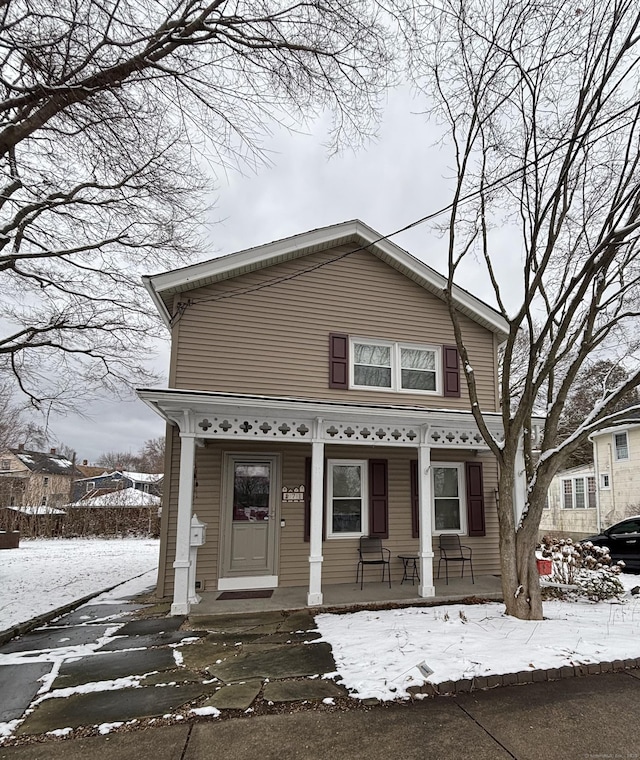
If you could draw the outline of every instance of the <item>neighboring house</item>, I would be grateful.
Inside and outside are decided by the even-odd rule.
[[[543,512],[540,527],[540,533],[579,539],[598,533],[597,518],[597,485],[594,464],[575,467],[557,473],[550,485],[547,498],[547,508]]]
[[[153,507],[157,509],[161,507],[161,497],[134,487],[127,487],[127,488],[110,491],[105,491],[95,496],[88,494],[78,501],[72,504],[67,505],[68,508],[143,508]]]
[[[133,489],[156,496],[160,496],[162,492],[162,483],[165,476],[161,473],[141,473],[126,471],[105,472],[101,467],[101,473],[80,478],[74,484],[72,500],[76,503],[88,496],[93,497],[118,490]]]
[[[55,449],[51,449],[49,453],[27,450],[21,445],[17,448],[7,449],[0,453],[0,505],[8,507],[13,506],[25,506],[32,507],[41,506],[58,507],[68,502],[72,491],[74,480],[81,474],[67,457],[57,454]]]
[[[595,534],[627,517],[640,514],[640,419],[630,419],[625,422],[590,435],[594,453],[594,460],[592,464],[563,471],[557,474],[551,484],[548,497],[549,509],[544,511],[540,528],[541,532],[553,532],[577,538],[582,538]]]
[[[379,536],[391,551],[393,579],[398,583],[403,569],[398,553],[419,552],[420,596],[435,596],[433,573],[438,534],[456,533],[473,549],[475,573],[500,573],[496,502],[497,466],[475,425],[454,339],[453,327],[442,294],[445,278],[357,220],[314,231],[181,269],[145,278],[146,285],[173,338],[168,390],[139,390],[139,396],[168,422],[168,453],[158,589],[160,596],[173,596],[172,614],[185,614],[196,600],[193,579],[208,590],[304,587],[310,607],[323,603],[323,585],[354,583],[360,536]],[[491,412],[488,425],[497,440],[503,436],[498,410],[497,351],[508,326],[498,313],[465,290],[454,288],[454,297],[483,409]],[[205,542],[198,552],[196,570],[190,573],[190,522],[194,513],[207,525]],[[519,479],[516,496],[520,508],[524,502],[524,485]]]

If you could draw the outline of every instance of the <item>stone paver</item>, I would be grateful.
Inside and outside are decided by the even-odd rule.
[[[174,710],[184,704],[204,694],[210,694],[213,688],[210,684],[200,684],[176,686],[156,686],[72,695],[66,698],[55,698],[44,700],[17,730],[18,735],[43,733],[57,729],[68,727],[90,726],[145,717],[157,717]]]
[[[279,681],[271,681],[265,685],[263,693],[264,700],[274,702],[310,701],[331,698],[338,698],[347,696],[347,691],[333,682],[321,678],[296,681],[285,680]]]
[[[231,683],[250,678],[290,678],[334,672],[336,668],[329,643],[283,646],[260,653],[242,654],[218,664],[208,667],[210,673],[226,683]]]
[[[68,625],[73,625],[102,622],[124,622],[128,621],[133,613],[143,608],[143,605],[123,602],[111,604],[90,604],[84,605],[69,613],[64,614],[51,624],[57,626]]]
[[[119,629],[118,635],[137,636],[154,634],[164,632],[177,631],[184,622],[186,618],[177,616],[168,618],[154,618],[134,620],[126,623],[123,627]]]
[[[170,631],[168,632],[137,636],[117,636],[108,642],[97,651],[101,652],[120,651],[138,648],[145,648],[169,645],[178,643],[187,638],[191,638],[204,635],[207,632],[199,631]]]
[[[316,625],[314,619],[311,613],[304,611],[297,611],[290,614],[286,615],[285,619],[281,625],[279,630],[291,632],[316,630]]]
[[[205,628],[212,632],[219,631],[248,631],[259,627],[274,626],[273,631],[277,630],[278,626],[283,623],[284,617],[282,612],[278,611],[267,611],[269,612],[240,614],[234,615],[217,615],[209,617],[192,615],[192,620],[194,627]]]
[[[173,650],[165,648],[128,651],[97,654],[72,661],[63,662],[52,688],[57,689],[75,686],[91,682],[112,680],[130,675],[140,675],[154,671],[171,669],[176,666]]]
[[[253,679],[242,683],[225,686],[220,689],[211,697],[203,703],[203,706],[212,706],[222,710],[228,709],[233,710],[244,710],[250,707],[262,688],[262,680]]]
[[[183,659],[184,665],[190,668],[202,670],[213,664],[219,659],[223,659],[234,656],[239,653],[240,648],[232,644],[219,644],[205,639],[180,648]]]
[[[11,653],[18,653],[37,650],[54,649],[65,647],[85,645],[93,642],[104,635],[107,630],[114,626],[104,625],[88,625],[84,626],[73,626],[61,628],[49,628],[37,629],[7,643],[0,647],[0,653],[4,654]]]
[[[254,643],[259,644],[267,643],[272,644],[302,643],[306,641],[312,641],[321,637],[321,634],[317,631],[307,631],[303,632],[282,632],[270,634],[256,638]]]
[[[50,672],[53,667],[52,663],[39,663],[12,664],[0,666],[0,723],[20,718],[35,696],[41,685],[38,679]]]

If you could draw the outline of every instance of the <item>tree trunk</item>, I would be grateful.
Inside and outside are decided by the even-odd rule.
[[[526,519],[518,526],[515,521],[513,492],[515,480],[514,475],[515,467],[504,466],[501,470],[499,482],[499,502],[498,511],[500,534],[501,568],[502,591],[507,614],[525,620],[543,620],[541,594],[535,556],[535,550],[537,543],[537,527],[531,519]]]

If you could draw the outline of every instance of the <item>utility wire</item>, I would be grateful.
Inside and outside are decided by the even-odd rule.
[[[438,217],[454,208],[454,202],[450,202],[441,208],[414,221],[386,235],[382,235],[369,243],[322,262],[290,274],[264,281],[258,285],[251,286],[235,290],[231,292],[198,299],[192,299],[179,303],[176,313],[171,317],[169,324],[171,328],[178,322],[188,307],[202,303],[218,301],[259,291],[268,287],[295,279],[359,252],[366,250],[373,246]],[[573,142],[580,142],[583,136],[589,133],[588,129],[584,134],[576,135],[563,140],[556,146],[519,167],[498,178],[481,188],[469,192],[459,197],[456,203],[461,205],[498,186],[525,173],[540,161],[553,156],[558,152],[560,148]],[[635,103],[603,121],[601,127],[617,119],[628,111],[637,110],[639,104]],[[620,125],[606,135],[594,136],[594,140],[586,141],[585,146],[623,129],[625,125]]]

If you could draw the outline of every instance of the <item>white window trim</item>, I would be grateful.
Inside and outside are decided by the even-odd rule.
[[[431,485],[432,489],[431,506],[433,533],[434,536],[443,535],[457,535],[466,536],[468,531],[467,522],[467,502],[465,472],[464,462],[451,462],[431,461]],[[435,471],[434,469],[439,467],[454,468],[458,470],[458,485],[460,508],[460,529],[436,530],[436,502],[434,477]]]
[[[620,431],[622,432],[612,433],[612,441],[614,456],[615,461],[628,461],[630,457],[629,437],[627,431]],[[624,435],[626,440],[627,457],[618,457],[618,448],[616,444],[616,436],[621,436],[619,435]]]
[[[442,346],[404,342],[397,342],[385,340],[350,336],[349,357],[349,389],[380,392],[387,392],[439,396],[443,395],[442,382]],[[359,344],[381,346],[390,348],[391,358],[391,387],[363,385],[356,385],[354,378],[355,373],[354,368],[355,344]],[[401,387],[401,352],[402,348],[429,351],[435,353],[435,390],[406,389]]]
[[[596,504],[589,506],[589,493],[597,494],[597,482],[595,491],[589,492],[589,478],[594,478],[594,475],[586,475],[582,476],[577,476],[561,478],[561,509],[566,510],[581,510],[596,509]],[[583,481],[583,489],[584,506],[577,506],[577,494],[576,481]],[[570,507],[565,506],[565,498],[564,483],[571,482],[572,506]]]
[[[327,462],[327,499],[326,512],[326,539],[351,539],[369,535],[368,524],[369,526],[369,506],[368,483],[369,478],[368,471],[368,460],[342,459],[329,459]],[[333,521],[333,469],[334,465],[357,465],[361,466],[362,477],[361,482],[361,496],[362,500],[361,523],[363,530],[359,532],[339,533],[334,533],[332,529]]]
[[[610,473],[600,473],[600,490],[611,490],[611,478]],[[607,478],[608,483],[605,485],[604,479]]]

